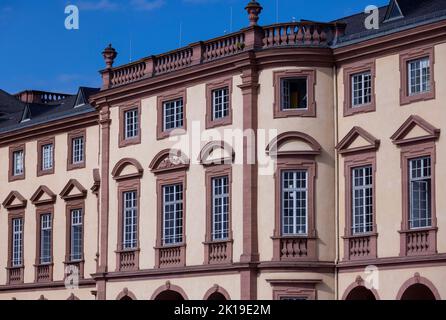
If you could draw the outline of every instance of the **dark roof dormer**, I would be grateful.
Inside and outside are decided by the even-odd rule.
[[[404,18],[404,15],[398,2],[398,0],[391,0],[387,8],[387,9],[383,23],[388,22]]]

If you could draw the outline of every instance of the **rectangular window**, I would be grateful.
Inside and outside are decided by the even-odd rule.
[[[24,171],[24,151],[22,150],[18,151],[13,152],[13,170],[14,176],[18,176],[23,175]]]
[[[125,139],[131,139],[139,136],[139,128],[138,109],[131,109],[133,110],[126,111],[125,114],[124,118],[125,124]]]
[[[229,193],[229,179],[228,175],[223,177],[213,178],[212,181],[212,240],[215,241],[227,240],[229,237],[229,200],[230,202]]]
[[[17,218],[12,220],[12,267],[21,267],[23,264],[23,219],[21,218]]]
[[[287,79],[281,79],[281,110],[308,109],[308,91],[307,78],[291,78]]]
[[[303,235],[307,234],[308,212],[308,172],[305,170],[299,170],[295,171],[286,171],[282,172],[282,190],[281,194],[282,198],[282,236],[299,235]]]
[[[138,214],[138,205],[137,192],[135,191],[123,192],[123,250],[129,250],[137,248],[137,236]]]
[[[226,87],[225,88],[217,89],[212,91],[212,120],[216,120],[225,118],[225,117],[229,116],[229,89],[230,88]]]
[[[46,264],[51,263],[51,250],[52,228],[52,214],[43,214],[40,218],[41,227],[40,232],[40,264]]]
[[[183,242],[183,186],[184,185],[180,184],[173,185],[163,186],[162,191],[163,189],[163,245],[165,246],[179,244]]]
[[[409,174],[410,184],[409,188],[410,196],[410,219],[409,223],[410,229],[429,227],[432,225],[431,210],[431,157],[423,157],[421,158],[409,160]]]
[[[50,170],[53,168],[53,144],[49,144],[42,146],[42,168],[41,168],[43,171]]]
[[[428,57],[416,60],[412,60],[407,63],[408,71],[408,87],[409,95],[415,95],[423,93],[430,92],[431,88],[430,87],[430,61]]]
[[[73,262],[82,260],[83,246],[83,214],[82,209],[75,209],[70,212],[71,223],[70,254],[70,261]]]
[[[352,220],[352,234],[358,234],[372,232],[373,230],[373,171],[372,166],[366,166],[364,167],[352,169]]]
[[[72,140],[72,163],[75,164],[83,163],[84,159],[84,138],[82,137],[77,137]]]
[[[370,71],[362,73],[356,74],[351,75],[352,95],[352,107],[356,107],[371,103],[372,99],[372,76]]]
[[[163,104],[163,130],[165,131],[183,127],[184,123],[183,104],[183,99],[181,99],[165,102]]]

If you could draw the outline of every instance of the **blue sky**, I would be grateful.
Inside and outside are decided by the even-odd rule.
[[[180,25],[182,25],[182,45],[218,36],[230,31],[231,6],[233,14],[233,32],[249,25],[244,7],[249,0],[81,0],[77,1],[55,0],[36,1],[32,0],[0,0],[0,89],[13,93],[27,89],[45,90],[72,93],[80,86],[100,86],[101,81],[98,72],[105,65],[100,53],[109,42],[120,52],[116,63],[121,64],[153,54],[161,53],[178,47],[180,42]],[[379,6],[387,4],[389,0],[279,0],[279,9],[278,14],[280,22],[303,19],[322,21],[328,21],[364,10],[367,5],[372,4]],[[80,12],[80,29],[68,31],[64,26],[66,15],[64,11],[68,4],[78,5]],[[276,0],[259,0],[264,8],[259,24],[265,25],[277,22]]]

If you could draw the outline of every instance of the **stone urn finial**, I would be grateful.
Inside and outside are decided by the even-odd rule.
[[[248,4],[245,9],[247,12],[249,17],[250,25],[251,26],[256,26],[259,19],[259,15],[260,15],[263,9],[263,8],[260,4],[260,3],[255,0],[251,0]]]
[[[102,53],[103,56],[106,64],[106,68],[109,69],[113,67],[113,65],[114,61],[118,54],[116,50],[113,48],[111,44],[108,44],[110,45],[106,48],[104,50]]]

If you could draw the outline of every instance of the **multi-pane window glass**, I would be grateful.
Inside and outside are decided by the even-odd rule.
[[[427,227],[430,227],[432,222],[431,213],[431,157],[423,157],[421,158],[413,159],[409,161],[410,194],[410,218],[409,224],[411,229]]]
[[[408,83],[409,95],[414,95],[427,92],[430,92],[431,88],[430,87],[430,62],[428,57],[420,59],[414,60],[408,62]]]
[[[12,267],[19,267],[23,265],[23,219],[21,218],[17,218],[12,220]]]
[[[358,234],[372,232],[373,230],[373,181],[372,166],[365,166],[367,167],[356,168],[352,169],[352,230],[353,234]]]
[[[288,79],[281,79],[281,109],[284,110],[307,109],[308,103],[307,78],[292,78]]]
[[[223,177],[213,178],[212,181],[212,237],[213,241],[226,240],[229,238],[229,181],[228,175]]]
[[[82,259],[83,237],[83,218],[82,209],[75,209],[71,211],[71,233],[70,256],[70,261],[78,261]]]
[[[184,121],[184,117],[183,110],[184,112],[183,103],[182,97],[181,99],[165,102],[163,104],[163,127],[164,131],[170,130],[183,127]]]
[[[13,170],[14,176],[19,176],[23,174],[24,172],[24,154],[23,150],[19,150],[21,151],[15,151],[13,154]]]
[[[53,167],[53,144],[50,144],[42,146],[42,170],[51,170]]]
[[[183,242],[183,184],[177,184],[175,185],[171,185],[163,186],[163,245],[173,245],[178,244]]]
[[[72,162],[74,164],[78,164],[83,162],[84,160],[84,138],[82,137],[77,137],[79,138],[74,138],[72,141],[72,148],[73,152],[72,153],[73,157]]]
[[[45,215],[41,215],[40,224],[41,222],[40,239],[40,263],[42,264],[46,264],[51,263],[51,249],[52,227],[52,215],[50,214],[43,214]]]
[[[282,235],[286,236],[289,235],[303,235],[307,234],[308,208],[308,172],[305,170],[299,170],[295,171],[286,171],[282,172],[282,193]]]
[[[352,95],[352,106],[355,107],[371,103],[372,93],[372,80],[371,72],[370,71],[358,74],[351,75]]]
[[[138,210],[138,206],[137,191],[131,191],[129,192],[124,192],[122,196],[123,196],[123,249],[126,250],[133,249],[137,248],[137,242]]]
[[[138,109],[134,109],[125,112],[125,139],[131,139],[137,137],[139,134],[139,128]]]
[[[229,87],[219,89],[215,90],[212,91],[212,113],[213,115],[212,120],[216,120],[224,118],[228,116],[229,116]]]

